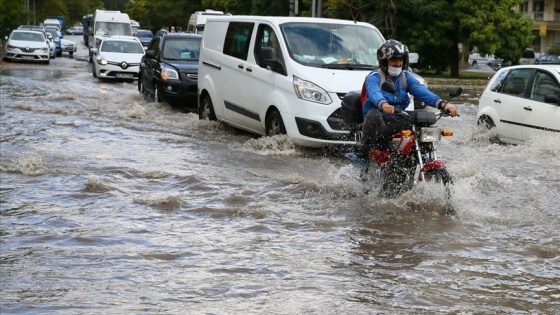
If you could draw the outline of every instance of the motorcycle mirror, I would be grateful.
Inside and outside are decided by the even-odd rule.
[[[397,93],[396,87],[393,83],[386,81],[382,83],[381,88],[383,90],[390,93],[395,94]]]
[[[449,97],[456,97],[462,94],[462,87],[456,87],[452,89],[451,89],[449,93]]]

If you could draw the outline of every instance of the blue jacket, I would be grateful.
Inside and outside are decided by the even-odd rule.
[[[380,86],[381,82],[381,77],[378,73],[379,69],[371,72],[365,79],[365,85],[367,97],[365,101],[362,105],[362,110],[364,117],[370,109],[375,109],[379,110],[381,104],[386,102],[395,107],[395,109],[405,110],[411,102],[408,93],[421,100],[428,105],[437,108],[442,100],[439,96],[432,92],[425,86],[420,83],[416,78],[407,71],[402,71],[400,75],[395,78],[395,83],[397,91],[396,95],[381,90]],[[403,86],[403,75],[406,75],[407,87],[407,91]],[[386,81],[391,81],[386,74]],[[384,115],[384,117],[388,116],[392,115]]]

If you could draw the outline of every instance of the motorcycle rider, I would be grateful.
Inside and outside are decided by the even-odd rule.
[[[362,125],[362,141],[357,153],[351,152],[346,155],[358,169],[366,169],[369,165],[369,150],[374,149],[380,149],[393,134],[412,127],[410,116],[404,113],[395,113],[395,108],[403,112],[410,103],[408,92],[428,105],[443,110],[448,111],[451,116],[458,116],[459,112],[456,107],[446,102],[423,85],[408,71],[409,63],[409,51],[407,46],[396,40],[390,39],[382,44],[377,52],[379,67],[366,76],[361,95],[362,107],[362,112],[364,116],[364,121]],[[397,92],[393,94],[382,90],[381,85],[385,80],[395,84]]]

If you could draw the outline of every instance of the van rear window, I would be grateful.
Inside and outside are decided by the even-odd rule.
[[[535,54],[533,50],[530,50],[528,49],[524,51],[522,55],[522,58],[535,58]]]

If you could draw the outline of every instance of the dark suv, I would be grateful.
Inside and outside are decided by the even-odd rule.
[[[202,36],[197,34],[177,33],[167,33],[160,36],[155,36],[149,44],[140,64],[140,72],[138,82],[138,89],[141,94],[150,96],[153,101],[158,102],[166,101],[172,105],[184,107],[197,107],[197,95],[198,61]]]

